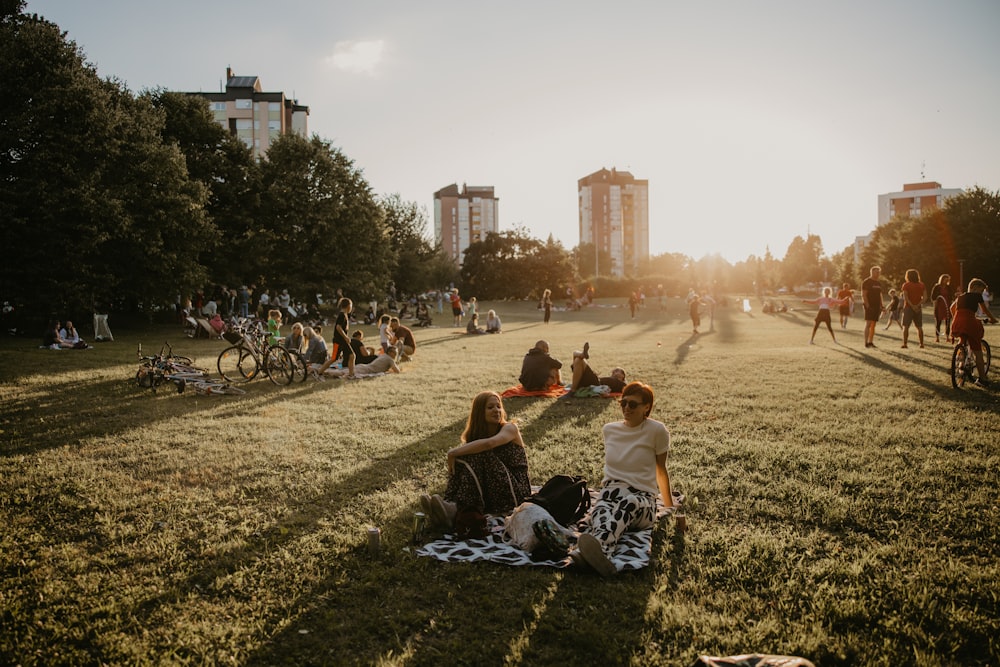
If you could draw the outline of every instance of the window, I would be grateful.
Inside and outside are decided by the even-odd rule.
[[[214,111],[226,111],[226,102],[211,102],[211,109]]]
[[[268,120],[268,129],[275,131],[280,131],[281,127],[280,120]]]
[[[252,99],[236,99],[235,102],[235,108],[238,109],[247,110],[252,109]]]
[[[252,129],[252,125],[253,121],[250,119],[236,119],[236,130],[248,130]]]

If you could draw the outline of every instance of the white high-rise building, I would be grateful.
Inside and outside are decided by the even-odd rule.
[[[461,264],[464,252],[472,243],[482,241],[489,232],[498,232],[498,200],[495,196],[493,186],[471,186],[452,184],[434,193],[434,212],[435,238],[442,246],[445,252],[454,259],[457,264]]]

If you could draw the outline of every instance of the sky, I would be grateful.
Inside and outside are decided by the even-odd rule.
[[[947,188],[1000,188],[1000,2],[993,0],[845,0],[819,3],[800,0],[593,1],[311,0],[216,2],[185,0],[28,0],[26,9],[60,25],[102,77],[116,77],[133,90],[220,91],[228,66],[238,75],[257,75],[266,92],[282,92],[310,108],[309,129],[351,157],[376,194],[396,194],[427,209],[429,234],[433,234],[433,193],[452,183],[495,187],[501,231],[523,226],[537,239],[553,237],[569,249],[579,244],[577,180],[602,168],[617,168],[649,181],[650,253],[718,254],[734,263],[769,251],[780,260],[795,236],[819,235],[826,254],[838,253],[877,225],[877,195],[901,190],[904,183],[937,181]]]

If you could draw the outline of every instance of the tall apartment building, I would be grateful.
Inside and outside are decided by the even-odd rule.
[[[921,182],[903,185],[903,191],[883,194],[878,195],[878,227],[897,216],[916,217],[927,211],[942,207],[945,199],[963,193],[962,189],[954,188],[944,189],[939,182]]]
[[[611,256],[612,267],[601,267],[602,272],[606,271],[615,276],[623,276],[635,272],[642,261],[647,260],[649,255],[648,180],[636,179],[630,172],[602,169],[578,180],[580,243],[595,244],[598,250],[606,252]]]
[[[227,66],[226,73],[225,91],[217,93],[187,93],[208,99],[215,120],[237,137],[252,150],[254,157],[258,158],[266,154],[271,142],[283,134],[294,132],[304,137],[308,136],[307,121],[310,107],[298,104],[297,100],[286,98],[283,92],[263,92],[258,76],[238,76]]]
[[[447,254],[455,260],[458,265],[462,262],[464,252],[472,243],[484,240],[488,232],[499,232],[498,219],[498,202],[492,186],[468,186],[463,184],[460,190],[457,184],[451,184],[434,193],[434,220],[436,241],[440,243]]]

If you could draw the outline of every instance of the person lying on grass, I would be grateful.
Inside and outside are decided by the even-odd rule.
[[[369,363],[360,363],[354,364],[352,373],[350,368],[336,368],[329,365],[329,360],[321,366],[313,368],[315,377],[321,380],[327,376],[338,378],[345,378],[366,377],[383,374],[387,372],[400,373],[400,369],[396,362],[396,349],[390,348],[389,352],[377,356],[375,360]]]
[[[657,496],[668,508],[674,505],[666,462],[669,446],[669,434],[664,424],[649,418],[654,402],[654,393],[650,386],[640,382],[632,382],[624,388],[620,403],[624,420],[607,424],[602,428],[605,450],[605,464],[600,496],[593,506],[588,522],[579,536],[575,559],[581,559],[603,576],[611,576],[618,572],[611,558],[618,540],[627,530],[639,530],[652,527],[657,514]]]
[[[532,492],[524,443],[517,424],[508,421],[500,395],[490,390],[478,394],[473,400],[466,426],[461,436],[461,444],[447,452],[448,481],[444,496],[423,494],[420,498],[421,506],[439,527],[449,530],[455,527],[457,517],[468,513],[479,515],[508,513]]]
[[[619,393],[625,388],[626,373],[624,369],[619,367],[614,368],[609,376],[599,376],[588,364],[590,344],[585,342],[582,351],[573,351],[573,360],[571,365],[572,377],[572,382],[569,393],[565,394],[563,398],[573,396],[578,389],[604,385],[610,388],[611,393]]]

